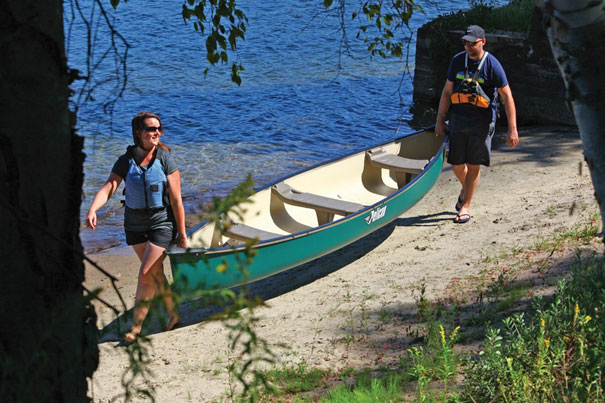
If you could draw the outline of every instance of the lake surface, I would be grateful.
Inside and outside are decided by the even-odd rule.
[[[148,110],[160,115],[165,131],[162,141],[170,146],[180,168],[186,209],[191,212],[214,196],[225,195],[250,172],[259,187],[288,173],[407,132],[412,100],[412,78],[406,72],[406,59],[371,59],[361,40],[355,40],[355,23],[349,27],[350,55],[339,55],[340,23],[335,13],[326,13],[321,0],[284,0],[277,2],[248,1],[237,2],[249,19],[245,40],[230,58],[238,57],[245,68],[240,87],[230,81],[230,65],[213,67],[204,79],[204,71],[207,67],[204,42],[191,23],[183,23],[180,2],[122,2],[115,11],[107,4],[107,17],[129,45],[127,61],[127,81],[122,97],[115,102],[112,116],[104,107],[105,101],[119,91],[115,84],[115,65],[111,57],[102,62],[95,58],[94,78],[101,83],[90,100],[79,106],[77,132],[85,138],[85,175],[81,213],[83,219],[95,194],[106,180],[115,161],[133,141],[129,122],[138,111]],[[121,188],[99,213],[99,227],[95,232],[82,228],[81,236],[85,249],[123,244]],[[75,10],[65,9],[69,67],[85,71],[88,43],[85,26]],[[90,19],[97,56],[103,53],[111,42],[101,16],[92,0],[82,1],[82,14]],[[426,13],[414,12],[410,26],[413,31],[436,16],[469,7],[468,0],[455,0],[436,4],[422,3]],[[413,72],[415,42],[412,38],[407,62]],[[77,91],[80,85],[77,81],[72,88]]]

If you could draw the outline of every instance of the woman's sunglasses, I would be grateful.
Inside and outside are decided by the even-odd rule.
[[[161,133],[163,130],[161,126],[158,127],[154,126],[148,126],[150,127],[145,127],[143,130],[149,133],[153,133],[157,131],[159,131]]]

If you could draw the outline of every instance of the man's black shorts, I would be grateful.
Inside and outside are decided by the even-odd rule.
[[[452,114],[450,121],[450,141],[448,159],[448,163],[454,165],[469,164],[490,166],[491,143],[495,128],[495,122],[486,122],[479,119],[473,119],[463,116]]]

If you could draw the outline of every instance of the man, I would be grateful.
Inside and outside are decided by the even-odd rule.
[[[455,207],[458,212],[454,220],[455,223],[465,223],[471,220],[470,209],[472,199],[480,182],[480,165],[490,166],[491,141],[494,132],[497,109],[497,95],[499,94],[504,103],[508,124],[507,144],[511,147],[516,147],[519,141],[516,123],[516,109],[510,88],[504,71],[499,61],[493,56],[484,50],[486,40],[484,31],[480,26],[470,25],[462,39],[465,50],[454,56],[450,63],[446,82],[441,95],[436,123],[436,135],[445,136],[446,127],[445,120],[448,109],[452,106],[449,124],[450,138],[450,149],[447,162],[452,165],[454,173],[463,186]]]

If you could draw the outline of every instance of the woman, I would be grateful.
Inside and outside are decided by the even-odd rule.
[[[162,297],[170,317],[166,330],[172,329],[180,320],[169,291],[163,269],[164,251],[174,239],[179,247],[187,248],[187,241],[185,229],[185,214],[181,196],[180,175],[169,148],[160,141],[163,129],[160,119],[157,115],[149,112],[140,112],[132,120],[132,134],[135,145],[128,147],[126,153],[117,160],[107,181],[95,196],[87,216],[87,226],[94,230],[97,224],[97,210],[104,205],[117,189],[123,179],[125,183],[125,203],[124,224],[127,244],[132,246],[141,262],[136,293],[133,323],[131,330],[125,334],[125,339],[130,343],[140,334],[143,322],[148,313],[150,300],[158,294]]]

